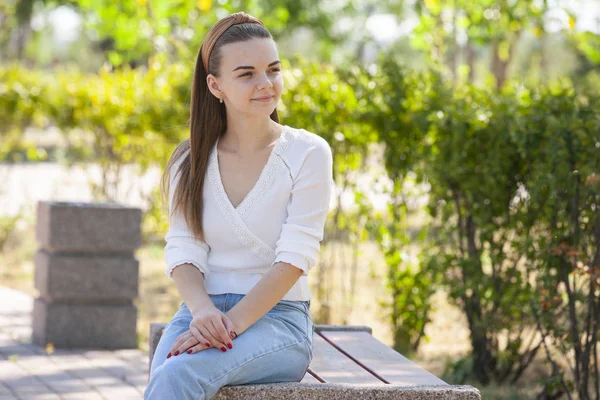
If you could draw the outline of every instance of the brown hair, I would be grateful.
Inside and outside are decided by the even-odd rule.
[[[203,190],[210,152],[219,137],[226,131],[227,125],[225,105],[210,92],[206,80],[208,73],[218,77],[222,57],[221,47],[226,44],[251,40],[255,38],[273,38],[260,20],[247,14],[240,12],[221,19],[209,30],[197,55],[191,93],[190,116],[190,137],[179,144],[172,154],[167,164],[161,180],[163,196],[168,194],[170,190],[171,170],[173,166],[187,150],[190,150],[183,159],[174,175],[179,174],[179,180],[174,193],[171,213],[175,213],[179,208],[183,214],[186,222],[196,239],[205,241],[203,227]],[[276,109],[269,117],[276,122],[280,122]]]

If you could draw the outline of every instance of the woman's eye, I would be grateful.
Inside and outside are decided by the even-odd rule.
[[[247,72],[245,73],[240,75],[240,77],[247,77],[252,76],[252,72]],[[278,68],[273,68],[275,69],[271,69],[272,74],[273,73],[278,72],[281,70]]]

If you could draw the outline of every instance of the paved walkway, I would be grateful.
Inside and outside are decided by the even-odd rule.
[[[0,286],[0,400],[17,399],[21,400],[72,399],[82,400],[93,399],[143,399],[143,392],[147,383],[148,365],[148,356],[138,349],[113,351],[69,350],[45,348],[31,344],[31,312],[33,305],[33,298],[21,292]]]

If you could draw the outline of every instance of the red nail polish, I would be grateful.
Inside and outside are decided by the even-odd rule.
[[[170,352],[167,357],[167,359],[171,357],[172,355]]]
[[[226,351],[225,347],[222,347],[221,349],[224,353]]]
[[[228,348],[231,349],[232,349],[232,345],[230,344],[228,344]]]
[[[179,351],[176,351],[174,354],[174,356],[177,356],[179,353]]]
[[[192,350],[188,350],[187,353],[190,354],[192,353]]]
[[[206,346],[209,347],[211,346],[210,343],[205,343]]]

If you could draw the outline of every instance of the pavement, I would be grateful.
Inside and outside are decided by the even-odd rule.
[[[33,298],[22,292],[0,286],[0,400],[16,399],[21,400],[41,400],[70,399],[76,400],[99,399],[143,399],[143,393],[147,384],[149,367],[147,354],[137,349],[113,350],[81,350],[55,349],[51,344],[40,346],[31,343],[31,313],[33,306]]]

